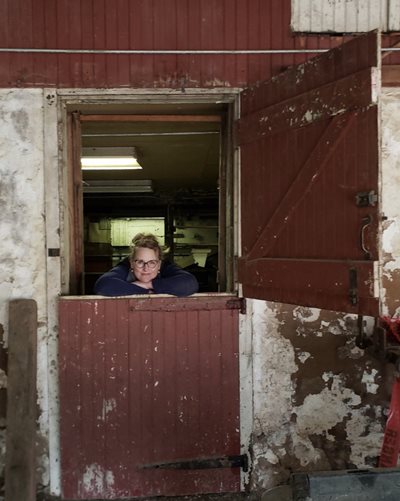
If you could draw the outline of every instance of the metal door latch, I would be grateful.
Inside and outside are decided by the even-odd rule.
[[[375,206],[378,201],[378,197],[375,191],[371,190],[370,191],[362,192],[358,192],[356,195],[356,205],[359,207],[364,207]]]

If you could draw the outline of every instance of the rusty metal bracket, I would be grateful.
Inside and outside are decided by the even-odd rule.
[[[371,190],[372,191],[364,192],[360,192],[356,194],[356,205],[359,207],[367,207],[371,206],[373,207],[377,204],[378,200],[378,197],[375,191]]]
[[[242,297],[243,298],[238,298],[227,300],[226,305],[228,309],[239,309],[241,314],[246,314],[246,299]]]

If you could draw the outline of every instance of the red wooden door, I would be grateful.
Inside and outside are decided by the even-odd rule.
[[[240,454],[239,419],[238,321],[240,300],[234,297],[216,296],[190,298],[108,299],[61,298],[59,307],[60,329],[60,407],[62,494],[64,499],[109,499],[161,495],[180,495],[213,492],[232,492],[240,490],[240,468],[184,469],[153,468],[161,463]]]
[[[375,270],[378,258],[379,203],[377,199],[379,158],[377,91],[378,59],[378,35],[370,33],[287,71],[267,82],[243,92],[241,100],[241,117],[238,127],[241,156],[242,257],[239,263],[239,279],[243,284],[244,296],[300,305],[313,306],[334,310],[372,315],[378,314]]]

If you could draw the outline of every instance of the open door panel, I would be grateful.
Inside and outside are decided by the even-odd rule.
[[[243,286],[244,296],[280,302],[375,316],[379,310],[376,277],[379,223],[378,176],[379,171],[378,110],[379,41],[377,32],[371,32],[286,71],[269,81],[243,91],[241,98],[241,117],[238,124],[238,137],[241,154],[241,206],[242,256],[239,260],[239,279]]]

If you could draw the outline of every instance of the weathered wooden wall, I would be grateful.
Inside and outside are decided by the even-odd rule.
[[[262,54],[242,54],[236,51],[296,50],[330,48],[342,42],[342,37],[294,35],[291,30],[291,0],[97,0],[93,2],[89,0],[3,0],[0,4],[0,87],[31,86],[83,87],[164,87],[175,88],[229,86],[242,86],[266,79],[290,65],[300,62],[313,54],[274,53]],[[383,43],[390,46],[399,40],[395,37],[394,41],[387,37]],[[189,51],[174,54],[154,53],[164,51]],[[21,49],[16,52],[3,51],[7,49]],[[138,51],[132,55],[123,51]],[[197,51],[217,51],[212,54]],[[233,53],[219,53],[219,51],[233,51]],[[385,62],[390,64],[390,57]]]

